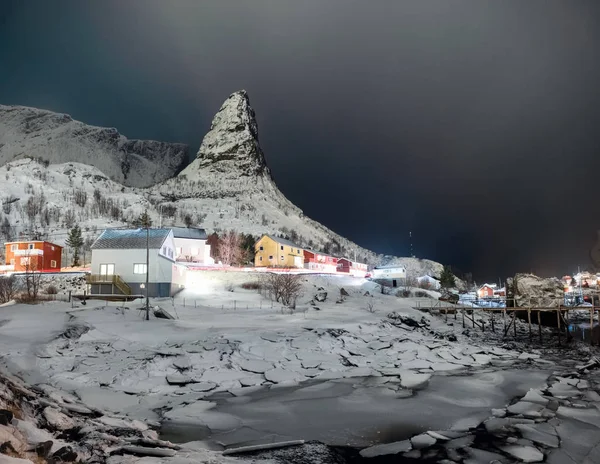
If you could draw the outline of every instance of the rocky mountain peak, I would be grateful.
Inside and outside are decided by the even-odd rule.
[[[213,118],[209,132],[205,135],[195,160],[181,173],[189,176],[200,169],[205,169],[239,176],[270,175],[259,141],[257,124],[254,111],[250,104],[246,90],[240,90],[230,95]]]

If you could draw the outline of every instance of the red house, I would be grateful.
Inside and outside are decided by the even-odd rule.
[[[28,270],[44,272],[45,271],[60,271],[61,267],[62,247],[52,243],[44,241],[18,241],[5,243],[5,247],[6,265],[12,267],[12,271],[17,272],[24,272]]]
[[[304,267],[307,269],[324,272],[336,272],[338,262],[338,258],[328,255],[310,250],[303,250],[304,254]]]
[[[479,298],[493,298],[496,287],[496,284],[484,284],[477,290],[477,294]]]
[[[367,264],[362,263],[358,262],[352,261],[346,258],[339,258],[337,264],[337,272],[344,273],[348,273],[355,276],[364,277],[367,273],[368,268]]]

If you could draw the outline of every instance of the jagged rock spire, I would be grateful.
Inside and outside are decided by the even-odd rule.
[[[222,172],[235,173],[236,175],[249,176],[269,173],[263,153],[259,143],[257,124],[254,111],[250,105],[246,90],[240,90],[230,95],[213,118],[210,130],[204,137],[195,161],[185,171],[207,167]]]

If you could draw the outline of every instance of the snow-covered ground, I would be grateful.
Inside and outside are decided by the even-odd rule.
[[[319,440],[328,444],[364,447],[413,438],[414,443],[398,445],[398,450],[416,455],[422,443],[440,443],[466,436],[468,430],[485,422],[497,410],[518,418],[505,423],[506,428],[521,423],[534,438],[514,442],[504,440],[495,450],[505,457],[525,452],[528,456],[553,455],[552,447],[538,444],[535,418],[553,421],[557,411],[524,403],[522,412],[505,411],[513,397],[523,397],[531,387],[544,396],[574,396],[588,401],[568,400],[560,405],[568,423],[557,422],[554,426],[590,428],[588,403],[600,404],[600,396],[578,376],[574,387],[567,380],[546,381],[549,375],[560,368],[536,351],[508,350],[462,333],[462,326],[414,309],[427,301],[380,294],[376,285],[363,279],[337,276],[303,276],[303,295],[293,312],[262,297],[258,292],[241,289],[240,285],[258,278],[244,273],[200,272],[190,287],[175,298],[151,301],[175,316],[174,320],[152,318],[145,322],[140,302],[123,305],[90,301],[86,306],[54,303],[0,307],[0,350],[4,366],[30,383],[40,385],[57,398],[70,395],[87,408],[130,421],[134,419],[161,429],[167,439],[182,442],[202,440],[232,446],[294,439]],[[178,451],[178,456],[194,459],[194,453],[212,454],[195,444]],[[327,292],[327,301],[310,304],[315,293]],[[447,430],[439,435],[417,438],[428,430]],[[114,457],[111,462],[136,462],[136,458]],[[341,298],[341,287],[349,294]],[[464,446],[477,449],[471,441]],[[365,453],[382,453],[381,448]]]

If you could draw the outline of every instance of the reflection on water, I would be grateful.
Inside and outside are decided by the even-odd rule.
[[[572,336],[577,340],[584,341],[588,343],[592,342],[595,344],[600,344],[600,325],[595,321],[593,327],[591,327],[589,322],[583,322],[581,323],[573,324],[569,325],[569,331]]]

